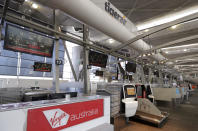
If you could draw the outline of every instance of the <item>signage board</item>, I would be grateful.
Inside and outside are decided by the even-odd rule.
[[[107,61],[108,57],[109,56],[98,52],[92,51],[90,49],[89,54],[89,65],[98,66],[99,67],[106,68]]]
[[[47,72],[51,72],[52,64],[43,63],[39,62],[35,62],[33,68],[34,66],[34,71]]]
[[[94,100],[82,102],[67,104],[41,108],[33,109],[28,110],[27,127],[27,131],[57,131],[73,126],[101,117],[104,115],[103,106],[103,99],[97,99],[99,100]]]
[[[43,35],[37,33],[26,29],[21,27],[14,26],[9,24],[6,25],[6,29],[5,40],[4,49],[21,52],[28,53],[36,55],[44,56],[48,57],[52,57],[53,47],[54,44],[52,43],[54,42],[53,39]]]

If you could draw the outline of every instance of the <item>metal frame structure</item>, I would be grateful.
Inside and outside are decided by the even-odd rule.
[[[153,26],[152,30],[146,33],[138,35],[125,43],[118,46],[110,50],[108,53],[111,53],[119,50],[120,49],[121,49],[129,45],[130,45],[135,42],[141,39],[151,35],[157,33],[161,31],[169,28],[173,26],[174,25],[182,24],[193,20],[198,19],[197,15],[198,13],[191,15],[185,18],[186,19],[182,18],[172,22],[170,22],[166,24],[160,26],[154,27]]]
[[[87,40],[87,36],[86,31],[83,32],[86,37],[86,39],[84,36],[83,40],[75,38],[69,35],[62,32],[63,31],[58,30],[58,26],[56,25],[55,18],[55,12],[54,15],[54,27],[56,27],[55,29],[51,28],[51,25],[46,24],[48,25],[46,26],[44,25],[39,22],[37,23],[34,21],[26,19],[26,17],[22,17],[23,16],[25,15],[20,13],[21,17],[19,16],[9,13],[7,13],[7,10],[12,10],[5,6],[3,6],[4,12],[3,10],[2,20],[5,20],[21,25],[40,31],[51,35],[54,35],[56,39],[56,49],[58,46],[58,40],[60,39],[73,42],[74,43],[84,47],[84,54],[89,49],[93,49],[113,56],[121,58],[127,61],[135,61],[136,63],[143,64],[142,62],[138,62],[135,58],[131,58],[121,55],[120,54],[115,51],[117,51],[125,47],[134,43],[134,42],[151,35],[171,27],[171,26],[183,23],[196,19],[198,19],[197,14],[192,15],[187,17],[184,19],[180,19],[158,27],[152,28],[152,30],[146,33],[138,35],[125,43],[122,44],[114,48],[109,50],[109,49],[102,48],[94,44],[89,44],[91,43]],[[72,71],[75,80],[77,80],[75,70],[74,72],[73,67],[71,61],[69,61]],[[188,39],[194,39],[195,37],[191,36],[193,37],[190,37],[185,39],[181,39],[181,40],[185,41]],[[84,81],[88,81],[86,73],[84,73]],[[87,63],[85,62],[84,67],[85,72],[87,71]],[[58,79],[60,77],[56,77],[56,88],[58,85]],[[86,61],[87,61],[87,56],[84,56],[84,61]],[[57,65],[55,70],[59,72]],[[86,83],[85,86],[88,87],[87,82],[84,83]],[[86,92],[87,93],[88,93],[89,87]],[[14,11],[17,13],[19,13],[20,12]],[[58,56],[58,55],[56,52],[56,56]],[[64,48],[67,49],[66,46]],[[10,1],[8,0],[7,0],[5,1]],[[66,52],[67,54],[67,50],[66,50]],[[86,63],[86,68],[85,66]],[[58,93],[58,88],[57,91]]]
[[[182,42],[186,42],[190,40],[193,40],[198,38],[198,35],[195,35],[191,36],[183,38],[177,40],[162,44],[151,49],[150,51],[155,51],[155,50],[167,47],[167,46],[176,45]]]

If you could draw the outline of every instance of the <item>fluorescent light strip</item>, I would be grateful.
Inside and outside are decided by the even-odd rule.
[[[164,48],[160,48],[163,50],[173,49],[176,48],[180,48],[194,46],[198,46],[198,43],[194,43],[196,44],[191,44],[179,46],[170,47]]]
[[[137,25],[137,29],[139,30],[143,30],[149,28],[163,24],[174,21],[181,18],[197,13],[198,13],[198,5],[191,7],[177,12],[175,13],[171,13],[162,17],[156,18],[157,19],[152,19],[152,20],[141,23]]]

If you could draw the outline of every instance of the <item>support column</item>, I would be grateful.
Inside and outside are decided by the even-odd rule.
[[[55,33],[55,54],[54,58],[56,59],[53,59],[53,65],[54,63],[53,70],[53,88],[55,88],[56,93],[59,93],[60,92],[59,87],[59,65],[57,65],[55,61],[59,59],[59,38]],[[55,30],[59,31],[58,30],[58,27],[56,23],[56,11],[55,9],[53,13],[54,17],[54,26]]]
[[[84,93],[86,94],[90,94],[91,91],[90,84],[89,69],[88,71],[87,67],[89,64],[88,59],[89,49],[88,51],[86,43],[84,43],[83,52],[83,61],[84,59],[83,64],[83,69],[84,73],[83,71],[84,79]],[[85,25],[83,25],[83,41],[87,42],[88,41],[89,33],[89,28]]]
[[[56,91],[56,93],[59,93],[60,92],[59,87],[59,65],[57,65],[55,61],[59,59],[59,42],[58,38],[56,38],[55,45],[55,59],[53,59],[54,66],[53,73],[53,87],[55,87]]]

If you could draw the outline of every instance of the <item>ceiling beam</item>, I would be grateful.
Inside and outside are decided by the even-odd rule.
[[[182,42],[186,42],[190,40],[193,40],[198,38],[198,35],[194,35],[192,36],[191,36],[179,39],[166,43],[160,44],[160,45],[155,47],[150,50],[144,51],[146,52],[150,52],[158,49],[168,47],[166,46],[176,45]]]
[[[176,62],[175,65],[185,64],[187,67],[189,62],[190,64],[188,65],[192,65],[193,61],[194,63],[198,63],[198,59],[196,60],[190,60],[186,61]]]
[[[198,54],[197,53],[195,54],[191,55],[193,54],[189,55],[186,55],[181,57],[177,57],[172,59],[169,59],[168,62],[177,60],[191,58],[198,57]]]
[[[179,19],[172,22],[167,23],[162,25],[151,28],[152,29],[148,32],[143,34],[138,35],[135,37],[116,47],[110,50],[108,53],[111,53],[123,48],[129,45],[130,45],[135,42],[141,39],[151,35],[157,33],[161,31],[169,28],[174,25],[185,23],[189,21],[191,21],[197,19],[198,19],[198,13],[195,13],[195,14],[182,18]]]
[[[198,73],[198,71],[194,71],[190,72],[182,72],[185,74],[189,74]]]
[[[134,3],[132,7],[128,12],[127,14],[127,18],[129,18],[135,9],[136,6],[138,2],[138,0],[134,0]]]

